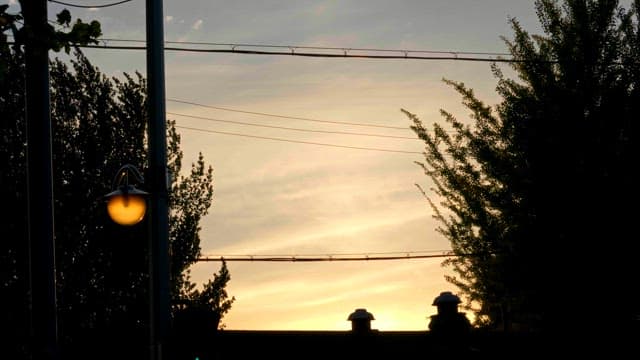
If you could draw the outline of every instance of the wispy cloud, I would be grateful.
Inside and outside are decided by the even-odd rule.
[[[169,23],[173,22],[174,18],[174,17],[170,15],[166,15],[168,16],[165,16],[165,22]]]
[[[202,19],[198,19],[192,26],[193,31],[194,30],[198,30],[202,27],[203,23],[203,21]]]

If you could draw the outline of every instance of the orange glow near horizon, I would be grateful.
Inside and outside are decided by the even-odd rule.
[[[452,285],[447,283],[441,275],[443,271],[440,265],[440,258],[427,260],[360,262],[344,264],[340,263],[290,263],[277,265],[261,263],[239,263],[231,262],[227,264],[232,277],[227,289],[230,296],[235,296],[236,300],[228,314],[222,320],[228,330],[349,330],[352,326],[346,317],[357,308],[365,308],[374,315],[375,319],[372,323],[372,328],[382,331],[419,331],[428,329],[429,317],[438,311],[432,304],[433,300],[441,291],[452,290]],[[211,272],[217,270],[219,263],[196,264],[192,269],[192,274],[198,277],[206,271]],[[285,268],[274,275],[265,276],[268,269],[276,267]]]

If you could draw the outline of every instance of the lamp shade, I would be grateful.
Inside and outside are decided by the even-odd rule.
[[[137,189],[133,186],[127,185],[106,195],[108,214],[113,221],[121,225],[130,226],[139,223],[144,217],[146,210],[146,197],[148,193]]]

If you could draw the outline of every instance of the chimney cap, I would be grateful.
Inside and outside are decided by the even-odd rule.
[[[375,320],[374,316],[365,309],[363,308],[359,308],[354,311],[354,312],[350,314],[347,320],[351,321],[358,320]]]
[[[460,304],[461,302],[460,298],[456,295],[449,291],[444,291],[446,292],[441,292],[440,295],[435,298],[433,303],[432,305],[436,306],[444,304]]]

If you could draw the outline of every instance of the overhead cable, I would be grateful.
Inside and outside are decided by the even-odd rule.
[[[270,137],[246,134],[227,132],[205,129],[183,126],[175,126],[178,128],[208,133],[221,134],[226,135],[260,139],[277,141],[312,145],[359,150],[373,151],[394,153],[415,154],[422,154],[422,152],[414,151],[394,150],[390,149],[367,147],[363,147],[343,145],[323,143],[289,139]]]
[[[340,256],[329,255],[321,256],[257,256],[252,255],[238,256],[221,256],[217,255],[203,256],[196,259],[197,262],[211,262],[215,261],[238,262],[326,262],[349,261],[374,261],[397,260],[405,260],[420,259],[437,258],[460,257],[450,252],[439,254],[427,254],[417,255],[408,253],[403,255],[378,255]]]
[[[325,123],[356,126],[392,129],[405,130],[410,130],[410,127],[404,127],[383,125],[359,123],[338,121],[322,120],[303,117],[299,117],[282,115],[260,112],[241,110],[223,107],[209,105],[188,101],[170,98],[167,98],[166,101],[191,105],[225,111],[241,113],[264,116],[304,121],[321,123]]]
[[[225,53],[255,55],[290,56],[324,58],[350,58],[373,59],[395,59],[445,61],[449,61],[453,60],[458,61],[487,62],[517,63],[532,62],[532,60],[522,59],[510,59],[499,57],[484,57],[458,56],[455,52],[449,56],[443,56],[450,53],[435,53],[443,55],[424,56],[426,55],[409,55],[412,53],[407,51],[400,55],[382,55],[360,54],[349,54],[347,48],[342,54],[330,53],[308,52],[297,52],[294,47],[291,51],[268,51],[254,50],[232,49],[213,49],[178,47],[165,47],[164,50],[168,51],[187,52],[210,53]],[[146,50],[146,46],[124,46],[102,45],[78,45],[83,48],[122,50]],[[557,61],[536,61],[537,62],[545,62],[554,63]]]
[[[164,47],[166,51],[188,52],[211,53],[226,53],[256,55],[291,56],[322,58],[349,58],[372,59],[404,59],[411,60],[444,61],[484,62],[499,63],[534,63],[557,64],[562,61],[556,60],[513,58],[515,57],[506,58],[501,55],[484,57],[476,56],[466,56],[471,55],[493,54],[492,53],[444,51],[398,50],[393,50],[375,49],[381,52],[400,52],[401,54],[393,55],[352,54],[348,52],[356,50],[351,48],[343,48],[341,53],[303,52],[296,51],[299,49],[305,49],[305,47],[297,46],[291,46],[288,51],[272,51],[250,50],[239,49],[235,47],[228,49],[215,49],[180,47]],[[146,46],[114,46],[106,45],[78,45],[78,47],[85,48],[103,49],[124,50],[146,50]],[[608,61],[599,64],[612,65],[638,65],[639,61]],[[432,54],[431,56],[421,55],[411,55],[415,53],[421,53]],[[322,49],[329,50],[334,48],[319,48],[317,49]],[[374,51],[364,49],[361,51]],[[262,45],[254,45],[257,47]]]
[[[111,7],[126,3],[133,1],[131,0],[125,0],[117,2],[107,4],[99,5],[81,5],[54,0],[48,0],[49,2],[67,6],[77,8],[89,8],[87,9],[96,8],[104,8]]]
[[[207,117],[192,115],[170,112],[166,112],[167,114],[202,120],[225,123],[259,127],[278,129],[295,131],[316,133],[333,134],[344,135],[361,136],[399,139],[420,140],[416,137],[398,136],[378,134],[360,133],[340,131],[331,131],[312,129],[295,128],[271,125],[260,124],[243,122],[230,120],[226,120]]]
[[[466,55],[504,56],[511,56],[511,53],[499,52],[478,52],[466,51],[444,50],[426,50],[404,49],[361,48],[347,47],[308,46],[296,45],[255,44],[241,43],[228,43],[206,42],[184,41],[165,41],[166,44],[204,45],[209,46],[228,47],[232,50],[236,50],[241,47],[258,48],[270,48],[289,49],[288,54],[299,49],[312,50],[325,50],[340,51],[344,54],[346,52],[371,52],[412,54],[416,53],[425,54],[448,54],[453,56]],[[102,38],[99,41],[108,42],[121,42],[146,43],[146,40]]]

